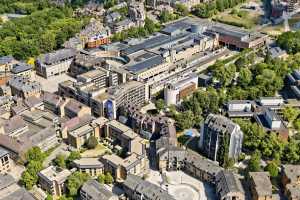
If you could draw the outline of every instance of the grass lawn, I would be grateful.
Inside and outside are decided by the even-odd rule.
[[[85,151],[82,153],[81,154],[82,157],[98,157],[104,155],[106,151],[109,151],[109,149],[103,145],[102,144],[98,144],[95,149],[89,149]]]
[[[239,8],[235,8],[231,10],[232,11],[221,13],[220,15],[220,13],[216,16],[213,17],[213,20],[227,24],[236,26],[243,27],[249,29],[253,28],[254,26],[258,24],[260,17],[257,13],[244,10],[240,10]]]
[[[273,25],[267,26],[261,29],[261,32],[265,33],[271,36],[277,36],[284,32],[284,27],[282,23],[281,24],[275,25]]]

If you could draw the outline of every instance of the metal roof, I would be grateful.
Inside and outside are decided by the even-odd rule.
[[[138,73],[142,71],[146,71],[144,70],[149,69],[158,65],[162,64],[164,62],[164,58],[159,55],[157,56],[155,56],[142,62],[135,64],[131,66],[128,66],[127,69],[128,70],[133,73]]]

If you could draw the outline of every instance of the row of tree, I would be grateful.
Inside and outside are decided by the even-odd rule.
[[[300,52],[300,30],[293,32],[291,31],[280,34],[277,39],[277,43],[281,48],[285,49],[288,53],[290,53],[294,54]]]
[[[156,23],[154,23],[151,19],[147,18],[146,17],[144,27],[133,27],[127,30],[117,33],[112,36],[112,41],[122,41],[128,38],[139,38],[144,37],[160,30],[160,24]]]
[[[210,1],[207,3],[203,3],[196,5],[193,9],[192,13],[197,16],[203,18],[209,18],[216,14],[218,12],[223,12],[225,9],[232,8],[237,5],[246,1],[244,0],[213,0],[215,1]]]

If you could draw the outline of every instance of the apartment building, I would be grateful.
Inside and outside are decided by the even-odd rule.
[[[36,70],[37,74],[43,77],[48,79],[48,78],[62,74],[64,74],[68,71],[71,64],[77,52],[73,49],[62,49],[51,53],[41,55],[36,61],[35,66],[36,64]]]
[[[64,106],[66,103],[66,99],[61,97],[58,95],[48,92],[44,91],[42,94],[42,100],[44,105],[44,109],[50,111],[55,114],[59,116],[64,117],[60,114],[64,114]]]
[[[81,186],[80,195],[80,199],[83,200],[116,200],[120,199],[115,195],[102,184],[95,180],[90,180],[83,184],[82,188]]]
[[[39,182],[41,186],[42,189],[46,191],[50,194],[56,196],[61,196],[65,194],[66,192],[66,182],[67,178],[71,175],[71,171],[52,166],[47,167],[49,168],[44,169],[38,173],[39,178]]]
[[[97,178],[99,175],[104,173],[104,166],[102,162],[100,162],[99,158],[80,158],[82,159],[74,160],[73,163],[75,167],[76,167],[78,171],[89,174],[92,178],[93,177]]]
[[[31,96],[35,96],[39,97],[41,93],[42,88],[40,83],[36,81],[31,81],[29,78],[21,76],[14,76],[9,80],[8,85],[9,85],[11,89],[11,93],[13,96],[17,96],[23,98],[27,98]]]
[[[0,174],[4,174],[10,171],[11,169],[11,161],[9,153],[7,150],[1,147],[0,148]]]
[[[214,161],[223,162],[224,160],[224,155],[220,155],[220,149],[223,145],[228,147],[228,158],[231,158],[237,160],[241,152],[242,146],[243,137],[243,133],[238,125],[233,122],[229,119],[223,116],[219,115],[210,114],[202,125],[201,128],[201,136],[199,142],[199,146],[205,155],[210,159]],[[227,141],[226,143],[223,141]]]

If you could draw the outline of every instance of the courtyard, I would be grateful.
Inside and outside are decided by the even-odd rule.
[[[150,170],[150,171],[146,179],[148,181],[161,187],[166,190],[177,200],[213,200],[217,199],[215,195],[214,188],[210,185],[206,183],[204,183],[192,177],[181,171],[165,172],[162,174],[158,173],[160,172]]]

